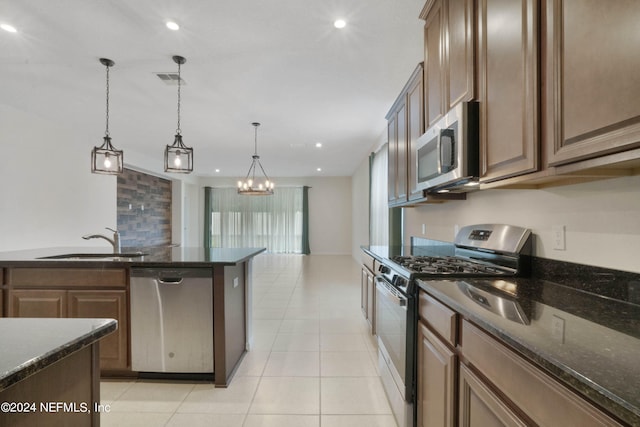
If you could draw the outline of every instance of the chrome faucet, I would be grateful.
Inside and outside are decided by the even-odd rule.
[[[112,245],[113,249],[113,253],[121,253],[120,238],[120,233],[116,230],[106,227],[104,228],[113,232],[113,237],[112,239],[104,235],[94,234],[82,236],[83,239],[87,240],[96,238],[100,238],[108,241]]]

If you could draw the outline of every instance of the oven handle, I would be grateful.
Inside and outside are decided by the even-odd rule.
[[[387,300],[395,305],[406,308],[408,299],[397,292],[387,281],[387,280],[380,276],[375,276],[376,284],[376,288],[381,295],[385,297]]]

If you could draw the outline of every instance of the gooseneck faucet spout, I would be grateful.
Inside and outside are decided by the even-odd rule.
[[[106,229],[113,232],[113,238],[110,238],[104,235],[96,234],[91,234],[82,236],[83,239],[88,240],[96,238],[100,238],[108,241],[112,245],[113,249],[113,253],[121,253],[120,237],[120,233],[116,230],[106,227]]]

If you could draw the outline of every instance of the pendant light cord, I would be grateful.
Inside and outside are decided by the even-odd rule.
[[[179,134],[181,133],[180,124],[180,117],[181,95],[181,65],[179,61],[178,63],[178,80],[177,111],[177,126],[176,133]]]
[[[255,131],[254,146],[254,156],[256,156],[258,155],[257,150],[257,135],[258,127],[259,125],[254,124]]]
[[[106,69],[106,125],[105,136],[109,138],[109,68],[110,68],[107,64]]]

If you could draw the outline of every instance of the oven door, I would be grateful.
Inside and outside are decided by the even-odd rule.
[[[407,305],[408,299],[382,276],[376,276],[376,324],[378,337],[382,352],[397,388],[401,391],[403,400],[407,400],[405,389],[406,367],[407,335]]]
[[[412,326],[411,320],[415,298],[409,298],[392,285],[383,276],[376,276],[376,324],[378,339],[378,361],[381,380],[389,401],[394,416],[399,427],[413,427],[414,421],[413,389],[414,385],[414,352],[415,330]]]

